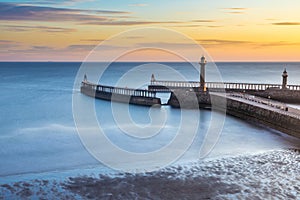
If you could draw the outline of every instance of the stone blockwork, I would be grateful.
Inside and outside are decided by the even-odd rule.
[[[285,112],[281,110],[277,110],[267,106],[258,104],[257,103],[240,101],[236,99],[228,97],[225,93],[220,93],[198,92],[182,90],[174,90],[171,95],[168,104],[173,107],[190,108],[204,108],[211,107],[215,109],[223,110],[226,109],[227,114],[246,120],[259,123],[280,131],[293,136],[300,138],[300,116],[290,115],[289,112]],[[278,97],[283,93],[275,93],[278,91],[272,91],[268,94],[274,94]]]
[[[239,90],[225,90],[228,92],[236,92],[245,93],[249,94],[266,98],[268,98],[286,103],[300,103],[300,90],[292,90],[275,88],[271,88],[266,90],[261,91],[253,90],[245,90],[247,91]]]
[[[288,114],[288,111],[287,113],[279,111],[276,111],[260,106],[239,101],[228,98],[227,99],[227,113],[234,116],[247,120],[252,121],[263,124],[272,128],[293,136],[300,138],[300,118]]]
[[[192,89],[176,89],[171,92],[171,95],[169,100],[167,104],[173,106],[171,107],[179,108],[198,109],[199,107],[202,108],[206,108],[211,106],[211,101],[210,97],[209,92],[196,92]]]

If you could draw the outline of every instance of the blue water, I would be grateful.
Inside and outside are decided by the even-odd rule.
[[[182,111],[168,107],[156,108],[151,109],[151,114],[157,121],[166,119],[165,127],[154,136],[147,139],[135,138],[124,134],[124,130],[117,126],[112,111],[112,106],[110,102],[90,98],[79,93],[79,85],[74,81],[81,63],[50,63],[0,63],[0,89],[1,93],[0,110],[0,176],[33,172],[52,171],[85,167],[102,165],[90,155],[79,139],[75,126],[72,109],[72,94],[78,95],[83,102],[95,102],[96,114],[100,125],[113,143],[121,148],[131,152],[145,153],[154,151],[167,145],[175,136],[177,130],[180,126],[180,118]],[[299,140],[270,129],[243,121],[233,117],[227,116],[219,141],[208,157],[215,157],[265,151],[274,149],[299,148]],[[100,79],[100,83],[105,84],[144,88],[153,72],[158,79],[177,80],[183,77],[188,80],[198,81],[198,72],[188,63],[164,63],[160,64],[134,63],[116,63],[109,66]],[[300,63],[216,63],[222,79],[227,82],[280,83],[282,71],[286,67],[289,74],[288,84],[300,84]],[[140,136],[147,135],[147,131],[154,127],[149,126],[152,120],[149,114],[149,108],[138,106],[119,104],[113,104],[114,108],[123,113],[127,113],[127,108],[134,123],[141,127],[137,130],[143,130]],[[178,162],[190,161],[198,159],[198,153],[204,138],[204,133],[208,130],[212,113],[207,110],[201,110],[199,124],[196,137],[192,145],[182,158]],[[101,63],[91,63],[91,70],[87,72],[89,80],[98,79],[97,74],[90,72],[105,66]],[[207,81],[218,81],[219,78],[208,64],[207,71]],[[188,110],[188,116],[197,116],[199,111]],[[124,126],[129,132],[133,128],[124,121]],[[167,99],[167,95],[160,95]],[[128,164],[134,166],[135,162]]]

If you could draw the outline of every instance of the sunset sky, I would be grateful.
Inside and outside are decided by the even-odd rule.
[[[204,47],[215,61],[300,61],[300,0],[262,0],[258,1],[242,0],[186,0],[118,0],[37,0],[33,1],[21,0],[10,0],[8,1],[0,1],[0,36],[0,61],[82,61],[94,47],[112,36],[135,28],[152,27],[172,29],[191,38]],[[123,45],[137,45],[154,42],[161,35],[153,34],[153,41],[144,39],[140,36],[136,35],[126,38],[131,41]],[[166,43],[187,48],[182,41],[173,41],[171,36]],[[140,60],[148,55],[136,54],[136,60]],[[155,60],[156,56],[152,53],[151,57]],[[118,48],[118,43],[111,47]],[[200,56],[201,52],[194,52]]]

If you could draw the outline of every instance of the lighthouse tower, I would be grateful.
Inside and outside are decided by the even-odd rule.
[[[203,55],[201,58],[200,64],[199,62],[201,68],[200,69],[200,89],[201,91],[205,91],[205,66],[207,62],[206,61],[205,57]]]
[[[282,82],[282,89],[287,89],[287,79],[288,75],[286,69],[285,69],[282,75],[282,79],[283,77]]]

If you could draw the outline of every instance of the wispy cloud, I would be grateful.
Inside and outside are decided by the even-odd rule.
[[[105,40],[103,39],[82,39],[79,41],[88,42],[101,42]]]
[[[283,41],[278,41],[280,42],[273,42],[265,43],[257,44],[257,46],[262,47],[269,47],[284,46],[296,46],[300,45],[300,43],[295,43]]]
[[[230,7],[228,8],[221,8],[224,10],[239,11],[248,10],[248,8],[242,7]]]
[[[190,21],[193,22],[206,23],[211,23],[216,22],[218,21],[205,19],[204,20],[202,19],[198,20],[194,20]]]
[[[65,49],[69,50],[80,51],[84,50],[85,51],[89,51],[93,50],[96,46],[97,45],[89,45],[77,44],[73,44],[75,45],[70,45]]]
[[[64,33],[75,32],[76,30],[77,29],[67,28],[58,27],[44,26],[33,26],[15,25],[3,25],[3,30],[12,31],[20,32],[29,31],[39,31],[43,32],[58,33]]]
[[[249,9],[250,8],[238,7],[230,7],[228,8],[222,8],[222,11],[223,9],[226,13],[233,14],[245,14],[245,11]]]
[[[114,51],[118,49],[125,49],[129,48],[126,46],[115,45],[101,44],[99,47],[98,44],[73,44],[64,48],[58,49],[56,50],[63,52],[89,52],[93,50],[96,51],[101,51],[103,54],[103,51]],[[98,48],[95,48],[96,47]]]
[[[90,21],[107,20],[110,18],[103,16],[99,16],[99,14],[106,15],[106,14],[113,15],[127,15],[131,12],[121,11],[99,10],[73,9],[62,8],[38,6],[26,5],[11,3],[6,3],[0,2],[0,20],[23,21],[81,21]]]
[[[126,39],[131,39],[129,40],[133,39],[133,40],[145,38],[142,36],[126,36]]]
[[[233,14],[245,14],[245,12],[241,12],[235,11],[233,12],[228,12],[226,13]]]
[[[216,45],[235,45],[248,44],[253,43],[249,41],[237,40],[232,40],[216,39],[204,39],[202,40],[197,40],[200,44],[209,46]]]
[[[271,47],[284,46],[291,46],[300,45],[300,43],[293,43],[284,41],[266,42],[258,42],[243,40],[234,40],[216,39],[204,39],[202,40],[196,40],[200,43],[199,44],[203,45],[207,47],[226,46],[240,46],[247,45],[248,47],[255,48]]]
[[[42,5],[43,4],[47,5],[56,4],[63,5],[61,4],[68,5],[80,2],[90,2],[95,0],[37,0],[35,1],[28,1],[24,3],[28,4],[32,4],[36,5],[38,4]]]
[[[5,50],[9,50],[7,49],[14,48],[20,46],[20,44],[18,42],[10,40],[0,40],[0,49]]]
[[[55,49],[53,47],[45,46],[31,46],[31,50],[34,51],[51,51]]]
[[[278,22],[276,23],[272,23],[272,25],[287,26],[296,26],[300,25],[300,22]]]
[[[38,6],[16,4],[12,3],[0,3],[0,20],[9,21],[37,21],[56,22],[60,22],[70,21],[82,25],[92,25],[115,26],[125,26],[138,25],[167,24],[182,23],[184,22],[170,21],[156,21],[130,20],[123,20],[129,18],[128,15],[132,12],[122,11],[96,10],[74,9],[62,8]],[[61,29],[55,28],[53,29],[47,29],[50,31],[64,31]],[[25,29],[24,27],[14,27],[19,31]]]
[[[145,25],[162,24],[172,24],[183,23],[185,22],[169,21],[150,21],[132,20],[128,21],[120,20],[99,20],[97,21],[90,21],[81,23],[81,24],[88,25],[97,25],[114,26],[124,26],[141,25]]]
[[[137,43],[136,46],[140,48],[147,48],[151,47],[160,48],[169,48],[173,49],[178,48],[192,49],[196,47],[198,45],[195,43],[187,43],[181,42],[183,43],[176,42],[178,43],[164,42],[147,42],[143,43]]]
[[[223,27],[218,25],[214,25],[211,23],[215,23],[218,22],[218,21],[210,19],[198,19],[196,20],[192,20],[180,23],[176,23],[172,25],[169,25],[169,27],[185,27],[194,28],[201,27],[216,28]]]
[[[147,4],[131,4],[128,6],[137,7],[145,7],[150,5]]]
[[[178,25],[174,24],[176,25],[171,25],[167,27],[179,27],[194,28],[202,27],[211,28],[220,28],[225,26],[213,25],[206,25],[196,24],[192,24],[180,25],[180,24]]]

